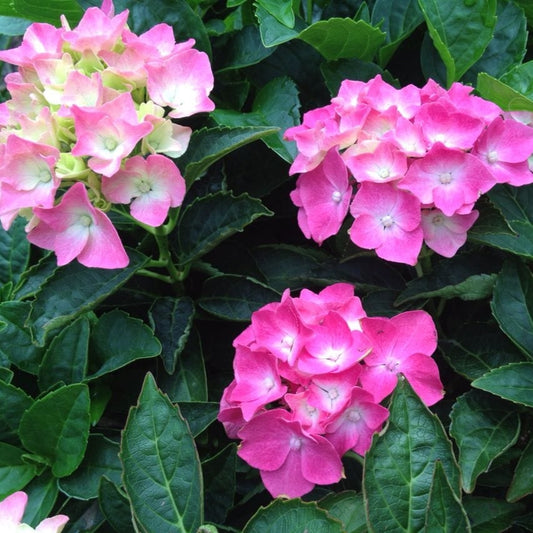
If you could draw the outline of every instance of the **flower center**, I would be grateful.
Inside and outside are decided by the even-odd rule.
[[[487,159],[490,164],[495,163],[498,159],[498,155],[496,151],[495,150],[491,150],[487,155]]]
[[[333,202],[338,203],[340,202],[342,198],[342,193],[339,191],[337,190],[332,193],[332,198]]]
[[[349,421],[354,422],[354,423],[359,421],[362,418],[361,415],[358,410],[352,409],[354,410],[350,410],[347,417]]]
[[[300,437],[293,435],[290,440],[290,449],[294,451],[299,451],[302,445],[302,440]]]
[[[110,152],[114,151],[117,147],[119,142],[115,139],[110,137],[106,137],[104,141],[104,146],[106,150]]]
[[[43,168],[39,170],[38,177],[39,181],[43,183],[49,183],[52,178],[52,176],[48,168]]]
[[[391,227],[394,223],[394,219],[389,215],[385,215],[380,219],[381,225],[382,223],[383,228],[387,228]]]
[[[137,188],[138,190],[141,194],[145,194],[151,191],[152,189],[151,184],[144,180],[140,180],[137,184]]]
[[[439,226],[443,224],[444,220],[442,215],[435,215],[432,219],[432,224],[436,226]]]
[[[91,226],[93,222],[92,218],[88,215],[84,215],[86,214],[82,215],[81,215],[79,219],[79,224],[83,226],[87,227]]]
[[[390,172],[388,168],[381,168],[378,174],[381,179],[385,179],[389,177],[390,176]]]
[[[453,178],[451,172],[444,172],[439,175],[439,180],[441,184],[446,185],[450,184],[453,180]]]

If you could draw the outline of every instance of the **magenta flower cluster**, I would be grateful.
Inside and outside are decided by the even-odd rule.
[[[455,82],[447,91],[431,80],[421,90],[411,84],[399,90],[386,83],[379,75],[367,83],[345,80],[329,105],[305,113],[302,124],[285,131],[286,139],[295,141],[299,152],[290,169],[290,173],[301,173],[291,197],[298,209],[298,223],[304,234],[320,244],[327,238],[337,233],[349,211],[354,219],[348,236],[360,248],[375,250],[378,256],[386,260],[415,265],[423,243],[440,255],[451,258],[466,241],[468,231],[478,217],[474,205],[477,199],[499,182],[517,186],[533,183],[533,177],[528,160],[533,152],[533,129],[504,112],[496,105],[471,94],[472,88]]]
[[[171,208],[181,205],[185,192],[185,180],[172,160],[186,152],[192,130],[173,121],[200,112],[210,111],[215,107],[209,96],[214,81],[208,56],[194,48],[194,39],[176,44],[172,27],[160,23],[141,35],[136,35],[127,26],[128,10],[115,16],[112,1],[104,0],[101,8],[89,8],[73,30],[63,17],[60,29],[46,23],[34,23],[26,30],[20,47],[0,52],[0,60],[16,65],[18,70],[7,75],[4,81],[12,99],[0,105],[0,221],[7,230],[18,215],[26,216],[29,242],[55,252],[60,266],[76,259],[88,267],[119,268],[128,264],[128,258],[118,234],[106,213],[115,204],[130,204],[131,219],[146,227],[157,227],[164,223]]]
[[[443,398],[443,388],[436,363],[431,356],[437,347],[436,329],[432,319],[425,311],[408,311],[391,318],[367,316],[351,284],[340,283],[327,287],[317,294],[304,288],[298,297],[291,297],[287,289],[279,302],[270,303],[252,314],[251,323],[235,340],[234,381],[224,390],[218,419],[224,424],[228,437],[241,439],[238,455],[252,466],[258,469],[265,486],[273,496],[298,497],[310,491],[317,484],[325,485],[337,482],[343,477],[342,457],[349,449],[363,456],[370,446],[373,435],[381,429],[388,416],[388,410],[379,403],[394,390],[400,373],[406,378],[419,396],[429,406]]]

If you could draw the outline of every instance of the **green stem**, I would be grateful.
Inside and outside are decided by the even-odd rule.
[[[313,1],[311,0],[307,0],[306,5],[306,20],[307,24],[311,25],[312,23],[312,17],[313,5]]]

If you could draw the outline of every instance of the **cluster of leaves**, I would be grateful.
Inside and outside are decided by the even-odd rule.
[[[216,112],[194,119],[194,133],[188,152],[177,162],[189,186],[177,227],[170,236],[172,260],[182,282],[170,285],[142,268],[157,250],[155,241],[119,218],[114,221],[129,247],[130,265],[122,270],[87,269],[76,263],[57,269],[54,258],[29,248],[20,219],[0,240],[0,498],[22,488],[30,495],[24,521],[33,524],[58,511],[71,517],[64,532],[151,532],[242,531],[246,533],[300,530],[338,532],[391,531],[533,531],[533,437],[533,187],[496,186],[478,206],[481,214],[461,252],[452,260],[426,255],[415,268],[390,264],[354,246],[344,231],[318,247],[301,236],[289,195],[295,181],[287,175],[296,148],[282,139],[284,130],[299,123],[302,111],[326,104],[345,78],[367,80],[379,73],[398,86],[433,78],[445,86],[456,80],[473,84],[478,94],[509,110],[533,110],[533,62],[528,58],[527,28],[533,26],[533,10],[528,0],[368,0],[278,2],[266,0],[116,0],[116,11],[129,8],[132,31],[141,32],[162,21],[174,26],[177,41],[193,36],[199,47],[210,55],[215,73]],[[232,339],[246,326],[254,309],[278,299],[284,289],[318,288],[340,281],[354,283],[369,315],[391,316],[405,310],[425,308],[439,327],[439,365],[447,397],[429,411],[403,381],[391,397],[389,425],[364,457],[345,456],[346,479],[334,486],[317,488],[303,500],[270,500],[256,473],[236,457],[236,444],[228,440],[216,418],[220,396],[232,377]],[[33,19],[57,24],[63,12],[74,25],[91,2],[16,0],[0,5],[2,44],[7,48]]]

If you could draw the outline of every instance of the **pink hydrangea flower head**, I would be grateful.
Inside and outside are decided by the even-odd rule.
[[[347,171],[342,159],[335,149],[331,149],[326,155],[321,164],[314,169],[299,176],[296,190],[291,195],[293,202],[304,212],[301,228],[307,238],[311,238],[320,244],[328,237],[338,232],[348,211],[352,193],[352,188],[349,181]]]
[[[303,431],[299,422],[291,419],[289,413],[282,409],[274,409],[260,414],[248,422],[238,433],[242,441],[237,454],[252,466],[259,469],[264,485],[273,497],[283,496],[290,498],[298,497],[310,491],[317,484],[329,484],[337,482],[343,477],[343,467],[339,456],[331,443],[321,435],[310,435]]]
[[[460,150],[447,148],[438,142],[433,146],[425,157],[414,161],[409,168],[404,179],[398,183],[398,187],[415,195],[422,204],[433,204],[447,216],[451,216],[466,204],[473,204],[481,194],[489,190],[494,184],[494,179],[481,161],[475,156]]]
[[[238,432],[246,422],[243,417],[239,402],[233,402],[230,400],[232,392],[236,385],[235,379],[224,389],[220,404],[220,409],[217,418],[224,426],[226,433],[229,438],[236,439],[238,438]]]
[[[454,256],[459,248],[464,245],[467,239],[467,232],[472,226],[478,218],[479,214],[478,210],[473,210],[469,213],[465,214],[455,214],[449,217],[445,216],[439,209],[424,209],[422,212],[422,218],[421,223],[424,236],[424,241],[429,248],[441,255],[449,258]]]
[[[325,429],[325,437],[330,441],[341,456],[347,451],[351,449],[360,455],[364,455],[371,445],[373,435],[380,431],[389,414],[389,410],[375,402],[371,393],[359,387],[354,387],[349,401],[345,408],[332,420],[328,423]]]
[[[187,117],[200,112],[208,112],[214,110],[214,104],[208,96],[214,86],[214,79],[208,56],[203,52],[193,49],[183,49],[164,59],[147,63],[146,68],[148,75],[147,88],[150,98],[158,105],[172,107],[169,116],[175,118]]]
[[[93,109],[74,106],[71,108],[74,119],[77,141],[70,152],[77,156],[91,156],[88,162],[89,168],[109,178],[119,170],[123,158],[129,155],[139,140],[152,131],[152,125],[146,121],[139,123],[133,101],[130,93],[122,93],[120,96]]]
[[[379,402],[393,391],[397,383],[398,375],[402,373],[422,400],[427,405],[432,405],[443,397],[443,387],[439,377],[438,367],[431,356],[435,350],[437,345],[436,328],[430,315],[424,311],[410,311],[399,314],[390,319],[377,317],[363,319],[363,329],[373,345],[373,350],[365,359],[365,363],[360,378],[361,384],[364,389],[372,392],[375,401]]]
[[[37,224],[30,230],[27,237],[30,242],[42,248],[54,251],[57,257],[58,266],[62,266],[70,262],[75,258],[82,264],[89,267],[110,268],[123,268],[128,264],[129,260],[116,230],[107,216],[101,211],[92,206],[83,182],[77,182],[69,188],[62,197],[58,205],[47,209],[43,208],[34,208],[34,213],[38,220]]]
[[[169,159],[162,155],[157,154],[148,156],[145,160],[142,156],[134,156],[126,161],[124,168],[109,178],[104,178],[102,182],[102,192],[107,199],[114,203],[131,203],[131,215],[138,220],[150,226],[160,226],[165,220],[168,214],[169,208],[181,205],[185,194],[185,181],[176,165]]]
[[[383,135],[382,139],[393,144],[407,157],[423,157],[427,152],[429,143],[424,137],[421,127],[408,120],[399,116],[394,129],[387,132]]]
[[[63,39],[68,42],[72,49],[81,53],[89,51],[96,55],[103,50],[111,50],[116,46],[125,27],[129,12],[130,11],[126,10],[116,16],[110,15],[99,8],[95,7],[91,7],[86,10],[77,27],[72,30],[66,28],[63,34]]]
[[[489,124],[489,125],[476,142],[472,154],[478,157],[487,167],[498,183],[508,183],[515,186],[525,185],[533,182],[533,174],[529,169],[527,162],[528,158],[533,154],[533,129],[515,120],[498,117]]]
[[[21,522],[28,499],[26,493],[19,491],[10,495],[0,502],[0,530],[4,533],[60,533],[69,519],[66,515],[57,515],[43,520],[35,529]]]
[[[420,203],[417,198],[408,192],[399,190],[391,183],[379,184],[367,182],[362,184],[354,198],[350,209],[355,220],[349,231],[351,240],[358,246],[367,249],[375,249],[378,256],[387,260],[415,265],[422,245],[423,235],[420,225],[421,218],[420,209]]]
[[[408,85],[400,89],[397,89],[383,80],[380,74],[367,83],[367,87],[365,92],[364,101],[377,111],[383,112],[392,107],[396,108],[402,116],[408,119],[412,118],[416,113],[420,106],[420,92],[418,88],[413,85]]]

